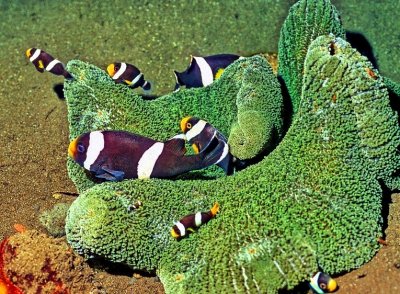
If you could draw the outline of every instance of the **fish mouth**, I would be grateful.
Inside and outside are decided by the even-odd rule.
[[[192,117],[188,116],[186,117],[185,117],[181,120],[180,125],[180,127],[183,133],[184,131],[184,134],[187,130],[186,125],[188,121],[188,120]]]
[[[68,149],[68,154],[70,157],[74,159],[76,154],[77,146],[77,144],[78,138],[75,138],[74,140],[70,142]]]
[[[115,74],[116,73],[114,64],[111,64],[107,66],[107,72],[112,78]]]
[[[334,292],[337,288],[337,282],[333,279],[331,278],[328,282],[327,289],[325,289],[329,292],[328,293]]]
[[[180,237],[179,234],[176,233],[174,229],[171,229],[170,234],[171,232],[172,237],[177,239],[178,238]]]
[[[31,49],[33,48],[28,48],[30,49],[27,49],[25,53],[28,58],[32,57],[31,56]]]

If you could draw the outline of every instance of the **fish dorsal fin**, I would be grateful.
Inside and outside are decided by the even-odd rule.
[[[164,142],[165,148],[172,151],[174,153],[178,155],[184,155],[186,152],[185,144],[186,138],[187,137],[183,134],[179,134]]]
[[[219,203],[217,202],[215,202],[213,206],[210,210],[210,211],[212,215],[213,216],[214,216],[219,212],[220,208]]]

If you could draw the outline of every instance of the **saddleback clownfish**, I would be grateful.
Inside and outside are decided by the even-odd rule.
[[[229,150],[229,146],[225,137],[215,128],[209,123],[196,117],[187,116],[181,120],[180,125],[182,131],[185,135],[187,141],[191,144],[193,149],[195,153],[206,151],[210,148],[211,149],[215,149],[215,146],[221,146],[223,147],[218,149],[221,150],[220,156],[217,161],[216,164],[224,170],[227,175],[229,175],[233,173],[235,159]]]
[[[69,72],[65,68],[63,64],[57,59],[56,59],[46,52],[40,49],[35,48],[31,48],[26,51],[26,55],[33,64],[38,71],[42,73],[45,71],[47,71],[55,75],[61,75],[68,79],[72,79],[73,78]]]
[[[129,87],[133,88],[142,87],[146,91],[151,91],[151,86],[150,82],[146,81],[143,74],[141,72],[137,67],[131,64],[125,63],[113,63],[107,66],[107,72],[114,81],[118,83],[126,83]]]
[[[136,178],[142,179],[151,178],[170,178],[190,171],[204,168],[216,163],[220,155],[223,146],[218,146],[213,150],[208,150],[195,155],[191,155],[185,156],[185,136],[181,134],[176,136],[165,142],[159,142],[152,139],[135,134],[123,131],[95,131],[83,134],[71,142],[68,149],[69,156],[73,159],[80,165],[92,173],[98,178],[104,179],[110,181],[117,181]]]
[[[189,66],[184,72],[180,72],[174,71],[175,76],[176,80],[175,91],[179,89],[181,85],[182,86],[186,86],[186,88],[203,87],[207,86],[213,83],[214,80],[219,78],[223,72],[226,67],[241,57],[237,55],[231,54],[219,54],[203,57],[191,56],[191,61]]]
[[[313,292],[318,294],[329,293],[334,292],[337,288],[337,282],[327,274],[326,274],[322,272],[317,272],[311,279],[310,283],[310,287]]]
[[[213,207],[209,211],[205,212],[197,212],[197,213],[184,216],[181,220],[175,223],[170,232],[173,238],[179,239],[189,234],[190,233],[194,232],[195,229],[211,220],[211,219],[215,217],[219,210],[219,204],[215,203]]]

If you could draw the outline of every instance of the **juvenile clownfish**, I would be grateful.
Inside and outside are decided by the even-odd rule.
[[[170,232],[172,236],[177,239],[181,238],[187,235],[195,230],[195,229],[211,220],[211,219],[215,217],[219,210],[219,204],[215,203],[213,207],[207,212],[199,212],[185,216],[179,221],[175,223]]]
[[[165,142],[159,142],[152,139],[135,134],[123,131],[93,131],[82,135],[73,140],[69,145],[68,152],[70,157],[80,165],[92,173],[95,177],[111,181],[117,181],[136,178],[142,179],[153,178],[169,178],[194,170],[205,168],[215,163],[218,158],[221,151],[217,148],[208,153],[204,152],[194,155],[184,156],[186,150],[184,146],[186,138],[182,135],[178,135]]]
[[[182,131],[185,135],[187,140],[194,150],[195,153],[203,152],[213,148],[217,145],[220,145],[221,154],[216,163],[220,167],[224,170],[227,175],[229,175],[233,173],[235,159],[229,150],[229,146],[225,137],[215,128],[207,122],[196,117],[192,117],[188,116],[181,120],[180,125]]]
[[[329,293],[334,292],[337,288],[337,282],[329,276],[329,275],[322,272],[317,272],[311,279],[310,283],[310,287],[313,292],[316,293],[320,294],[325,293]]]
[[[133,88],[142,87],[146,91],[151,91],[151,86],[150,82],[146,81],[143,74],[141,72],[137,67],[131,64],[125,63],[113,63],[107,66],[107,72],[112,78],[115,82],[120,83],[126,83],[129,87]]]
[[[175,76],[176,80],[175,91],[179,89],[181,85],[182,86],[186,86],[186,88],[203,87],[207,86],[213,83],[214,80],[218,79],[223,72],[226,67],[241,57],[237,55],[231,54],[220,54],[211,56],[201,57],[191,56],[190,66],[183,72],[174,71]]]
[[[68,79],[72,79],[73,78],[69,72],[65,68],[63,64],[57,59],[56,59],[46,52],[40,49],[35,48],[31,48],[26,51],[26,55],[33,64],[38,71],[42,73],[46,71],[50,72],[55,75],[61,75]]]

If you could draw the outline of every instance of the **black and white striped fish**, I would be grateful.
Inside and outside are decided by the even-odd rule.
[[[214,80],[219,78],[223,72],[225,68],[236,60],[240,58],[240,56],[232,54],[219,54],[203,57],[191,56],[191,61],[189,66],[184,72],[180,72],[174,71],[175,76],[176,80],[175,90],[177,90],[182,86],[186,86],[186,88],[203,87],[207,86],[213,83]]]
[[[223,169],[225,173],[229,175],[233,173],[235,159],[229,150],[229,146],[225,137],[214,127],[209,123],[196,117],[189,116],[182,119],[180,125],[182,131],[185,135],[187,141],[191,144],[196,154],[197,153],[205,151],[212,150],[219,145],[223,147],[218,149],[222,151],[217,161],[216,164]]]
[[[69,72],[65,68],[63,64],[57,59],[56,59],[46,52],[40,49],[34,48],[30,48],[26,50],[26,55],[33,64],[38,71],[41,72],[47,71],[52,73],[55,75],[61,75],[68,79],[72,79],[73,78]]]
[[[216,216],[219,210],[219,204],[215,203],[213,207],[209,211],[205,212],[196,212],[198,213],[188,215],[184,217],[179,221],[175,223],[170,232],[173,238],[179,239],[187,235],[192,232],[197,228],[206,223]]]
[[[135,134],[123,131],[93,131],[82,135],[78,137],[70,143],[68,150],[69,156],[73,159],[80,165],[92,173],[98,178],[113,181],[136,178],[142,179],[153,178],[169,178],[194,170],[205,168],[215,163],[219,157],[221,151],[217,148],[209,152],[201,152],[198,154],[185,156],[185,135],[178,135],[165,142],[159,142],[152,139]]]
[[[115,82],[120,83],[126,83],[129,87],[133,88],[142,87],[146,91],[151,91],[151,86],[150,82],[146,81],[143,74],[137,67],[131,64],[125,63],[113,63],[107,66],[107,72],[112,78]]]
[[[337,282],[327,274],[326,274],[322,272],[317,272],[311,279],[310,283],[310,287],[313,292],[318,294],[329,293],[334,292],[337,288]]]

